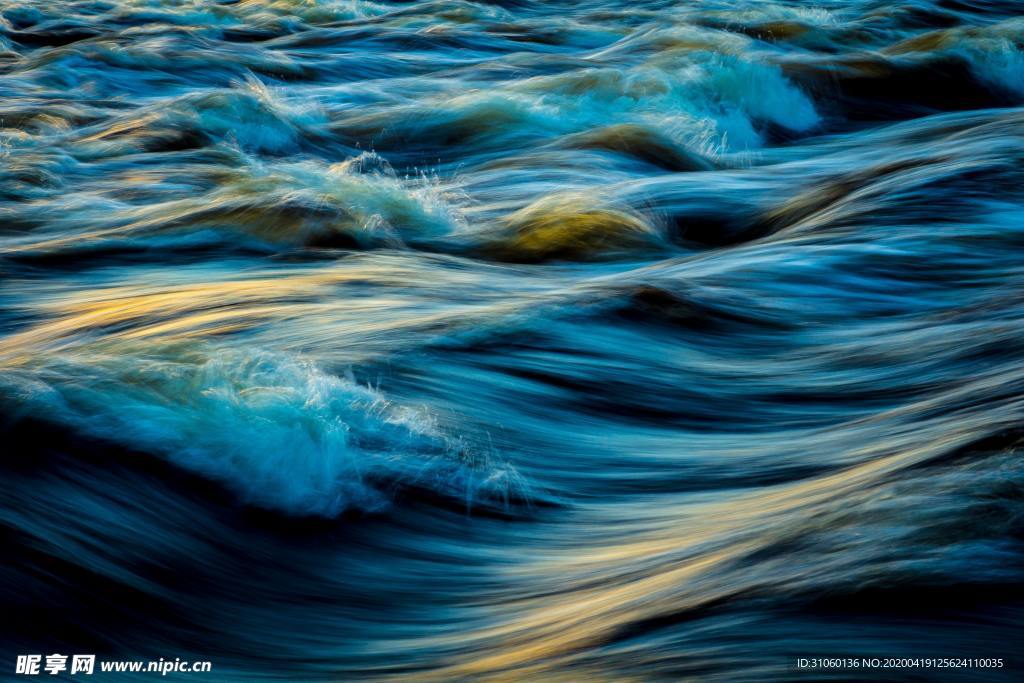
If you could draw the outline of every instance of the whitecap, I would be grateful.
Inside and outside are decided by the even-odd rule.
[[[523,499],[524,485],[512,467],[443,429],[429,409],[392,401],[381,391],[348,377],[332,374],[303,359],[276,353],[222,349],[209,353],[189,352],[147,356],[101,355],[86,359],[68,355],[31,374],[14,371],[4,377],[5,392],[26,411],[64,422],[85,433],[134,449],[159,455],[181,467],[224,483],[248,503],[294,515],[334,516],[347,510],[377,511],[388,506],[394,491],[410,487],[422,488],[470,505],[507,505],[509,498]]]

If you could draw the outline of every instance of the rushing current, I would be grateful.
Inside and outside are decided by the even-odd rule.
[[[745,681],[822,679],[1021,680],[1024,660],[1014,658],[1024,632],[1024,198],[1024,5],[1011,0],[634,1],[0,0],[0,514],[5,678],[18,652],[92,652],[111,658],[212,660],[214,681]],[[799,672],[796,657],[1006,657],[1005,669],[887,672]]]

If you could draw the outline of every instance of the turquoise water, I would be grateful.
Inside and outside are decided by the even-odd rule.
[[[1024,13],[1019,3],[956,0],[777,2],[364,2],[315,0],[0,2],[0,398],[5,438],[0,516],[7,558],[0,581],[8,615],[4,652],[94,652],[109,658],[212,660],[214,680],[849,680],[852,672],[797,671],[797,657],[1006,657],[1006,668],[917,672],[928,680],[1019,680],[1012,644],[1024,636],[1021,429],[1024,412]],[[914,672],[855,673],[889,681]]]

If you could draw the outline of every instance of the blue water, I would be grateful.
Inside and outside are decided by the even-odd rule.
[[[1024,298],[1024,7],[1018,2],[952,0],[455,2],[134,0],[0,1],[0,379],[3,654],[96,652],[102,658],[212,660],[211,680],[647,681],[880,680],[1014,681],[1024,676],[1024,526]],[[809,673],[795,669],[796,657],[1004,657],[1004,669]]]

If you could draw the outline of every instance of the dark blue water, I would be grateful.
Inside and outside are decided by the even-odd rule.
[[[211,680],[649,681],[880,680],[1014,681],[1024,676],[1024,464],[1024,6],[1017,2],[835,0],[814,2],[370,2],[318,0],[0,1],[0,528],[5,662],[24,652],[96,652],[102,658],[212,660]],[[800,672],[796,657],[1004,657],[1004,669]]]

